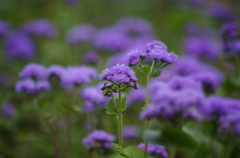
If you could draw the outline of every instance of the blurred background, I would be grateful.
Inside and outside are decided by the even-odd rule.
[[[103,129],[116,136],[117,122],[113,116],[105,114],[104,108],[89,112],[90,111],[79,109],[86,99],[81,94],[80,90],[89,86],[94,86],[99,83],[97,75],[101,73],[104,69],[118,63],[126,63],[127,54],[130,50],[139,48],[154,40],[159,40],[166,44],[169,50],[179,55],[179,64],[166,68],[159,77],[153,80],[167,81],[177,74],[182,75],[184,70],[197,63],[205,68],[195,75],[195,79],[207,85],[204,90],[207,97],[213,95],[219,95],[223,97],[240,98],[240,65],[239,61],[240,53],[239,23],[240,17],[240,0],[234,0],[149,0],[145,1],[133,0],[39,0],[0,0],[0,105],[1,109],[0,122],[0,158],[41,158],[54,157],[51,140],[54,134],[60,151],[65,149],[65,136],[69,133],[68,129],[71,128],[71,141],[69,146],[68,157],[87,157],[87,152],[81,141],[92,129],[91,124],[97,129]],[[93,69],[95,73],[92,82],[85,83],[82,87],[73,92],[59,87],[40,94],[39,107],[34,106],[36,94],[31,95],[20,93],[24,91],[18,90],[16,85],[22,78],[18,76],[27,64],[35,63],[47,68],[56,65],[64,67],[86,65]],[[137,76],[143,92],[129,92],[128,109],[124,114],[124,126],[133,125],[136,130],[129,133],[135,133],[134,138],[126,138],[126,144],[135,146],[141,142],[144,125],[139,117],[140,109],[144,104],[144,88],[146,81],[140,71],[136,70]],[[185,157],[208,157],[211,152],[206,145],[205,156],[200,155],[196,156],[184,151]],[[152,127],[158,129],[159,124],[154,121]],[[74,95],[77,96],[68,102],[66,100]],[[87,75],[84,70],[81,75]],[[89,126],[89,119],[93,121]],[[70,127],[68,120],[71,120]],[[200,137],[200,134],[193,137]]]

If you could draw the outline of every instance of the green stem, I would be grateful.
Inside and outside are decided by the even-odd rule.
[[[118,119],[119,133],[119,144],[123,149],[123,145],[122,130],[122,103],[121,96],[121,92],[119,92],[118,95],[118,103],[119,101],[118,109],[119,115]]]
[[[144,105],[143,109],[147,108],[147,107],[149,103],[149,86],[151,79],[152,74],[154,70],[155,66],[157,62],[158,61],[154,59],[151,66],[149,74],[147,77],[146,93],[145,106]],[[145,121],[145,132],[149,130],[149,126],[150,120],[147,118]],[[145,140],[144,150],[147,154],[148,146],[148,142],[146,141]]]
[[[68,156],[69,147],[71,142],[71,113],[68,113],[67,118],[67,125],[68,123],[67,127],[66,142],[65,156],[63,157],[67,158]]]

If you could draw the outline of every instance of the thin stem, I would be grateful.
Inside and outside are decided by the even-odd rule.
[[[118,100],[119,104],[118,105],[119,113],[118,117],[119,115],[118,119],[119,133],[119,144],[123,149],[123,145],[122,130],[122,102],[121,98],[122,100],[121,96],[121,92],[119,92],[118,95]]]
[[[48,129],[49,129],[50,133],[51,140],[53,148],[54,148],[55,158],[59,158],[59,152],[56,139],[55,134],[54,128],[53,127],[49,121],[47,117],[43,111],[38,105],[38,100],[34,100],[34,103],[41,113],[44,120],[46,124]]]
[[[147,77],[146,93],[145,106],[144,105],[143,109],[147,108],[147,107],[149,103],[149,86],[151,79],[152,74],[154,70],[154,68],[156,64],[157,60],[154,59],[151,66],[149,74]],[[145,132],[149,130],[149,127],[150,119],[146,119],[145,122]],[[145,140],[144,150],[147,154],[148,146],[148,142],[146,141]]]
[[[113,101],[114,107],[116,111],[117,116],[119,116],[119,112],[114,98],[113,95],[113,93],[111,93],[111,97]]]
[[[65,156],[63,157],[67,158],[68,157],[68,153],[71,140],[71,113],[68,113],[67,118],[67,124],[68,124],[67,128],[66,141],[66,145]]]

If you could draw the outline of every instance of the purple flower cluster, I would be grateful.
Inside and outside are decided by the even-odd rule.
[[[206,88],[207,91],[216,91],[217,87],[224,81],[224,75],[218,70],[214,68],[209,65],[205,64],[201,62],[196,58],[188,56],[186,56],[179,59],[178,65],[176,65],[173,71],[175,71],[176,74],[182,76],[187,76],[191,77],[196,81],[201,82],[203,87]]]
[[[12,58],[19,58],[30,59],[34,57],[35,56],[36,50],[35,45],[33,41],[29,36],[22,32],[12,32],[7,36],[4,44],[5,50],[8,56]]]
[[[40,36],[50,38],[55,37],[57,34],[57,30],[56,28],[49,20],[45,19],[39,19],[35,20],[29,21],[22,26],[22,31],[29,35],[38,36]]]
[[[83,139],[82,143],[86,148],[89,151],[93,150],[97,148],[109,149],[113,146],[111,144],[115,139],[116,138],[112,135],[102,130],[98,130],[94,131],[87,136]]]
[[[177,55],[171,52],[169,53],[166,45],[159,41],[153,41],[149,43],[148,43],[145,51],[139,50],[133,50],[128,53],[128,64],[131,66],[137,65],[140,61],[142,61],[146,58],[155,59],[158,61],[164,62],[169,64],[173,64],[177,63]]]
[[[16,116],[16,111],[14,105],[10,103],[5,103],[4,105],[3,103],[1,110],[2,114],[6,116],[7,117],[12,118]]]
[[[99,83],[101,84],[99,84],[95,86],[85,87],[87,88],[82,89],[81,93],[81,97],[84,101],[83,106],[83,110],[86,112],[92,112],[96,110],[105,106],[108,99],[102,95],[102,93],[101,88],[103,84]]]
[[[215,59],[219,57],[219,53],[221,52],[220,46],[219,48],[220,42],[216,40],[206,36],[198,36],[196,37],[189,37],[185,39],[183,45],[184,45],[184,49],[187,54],[196,55],[194,56],[202,57],[208,59]]]
[[[66,41],[71,44],[76,44],[84,42],[92,42],[95,35],[96,29],[95,30],[94,26],[87,24],[82,24],[84,25],[79,25],[73,28],[67,32],[66,37]]]
[[[151,98],[151,103],[146,109],[141,112],[141,119],[149,119],[155,117],[167,119],[171,120],[180,119],[175,116],[177,116],[186,119],[191,119],[197,121],[201,121],[203,118],[199,111],[205,103],[205,96],[202,90],[201,86],[199,82],[195,82],[191,77],[184,77],[176,76],[167,83],[165,83],[160,81],[156,81],[151,84],[149,90]]]
[[[8,23],[4,21],[0,20],[0,37],[5,36],[9,33],[10,29],[10,27]]]
[[[233,134],[235,133],[240,134],[240,100],[238,99],[229,98],[225,98],[218,96],[211,96],[211,97],[207,99],[207,103],[202,110],[202,112],[209,121],[216,121],[219,125],[219,132],[227,134]]]
[[[123,129],[123,138],[126,139],[137,138],[139,135],[139,131],[136,127],[132,126],[124,126]]]
[[[91,64],[96,65],[100,62],[101,59],[99,55],[93,51],[90,51],[85,54],[84,55],[82,58],[83,58],[83,62],[87,64]]]
[[[137,82],[139,80],[136,77],[135,72],[129,67],[123,64],[118,64],[108,69],[108,68],[103,71],[99,76],[100,80],[106,80],[116,84],[120,84],[124,83],[125,84],[129,84],[130,87],[133,87],[137,89],[139,86]]]
[[[157,144],[154,144],[148,143],[148,148],[147,153],[153,156],[155,156],[159,155],[164,158],[168,158],[168,152],[167,152],[165,147]],[[144,144],[142,143],[137,146],[142,150],[144,150]]]

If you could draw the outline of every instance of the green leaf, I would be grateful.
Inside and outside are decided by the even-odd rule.
[[[127,155],[119,153],[115,153],[114,155],[111,155],[111,158],[131,158],[127,156]]]
[[[116,114],[116,110],[115,111],[114,103],[112,99],[111,97],[107,103],[106,107],[105,107],[107,115],[108,114]],[[127,99],[125,95],[122,95],[122,99],[121,97],[122,101],[122,111],[125,111],[127,109],[126,102]],[[118,96],[114,96],[114,98],[116,105],[116,109],[117,107],[119,103],[119,101]]]
[[[158,143],[167,146],[175,146],[177,147],[186,149],[191,151],[196,150],[197,146],[198,148],[198,143],[188,134],[182,131],[183,130],[175,129],[165,129],[160,132],[159,132],[159,135],[157,135],[158,133],[147,133],[144,134],[144,138],[148,141],[154,143]]]
[[[148,74],[150,70],[150,66],[148,65],[144,65],[142,68],[145,73]]]
[[[155,78],[160,76],[161,75],[161,71],[157,71],[157,72],[152,73],[151,77]]]
[[[125,148],[123,149],[125,150],[123,150],[126,155],[128,155],[129,158],[149,158],[149,157],[144,151],[137,147],[133,146],[129,146]]]

